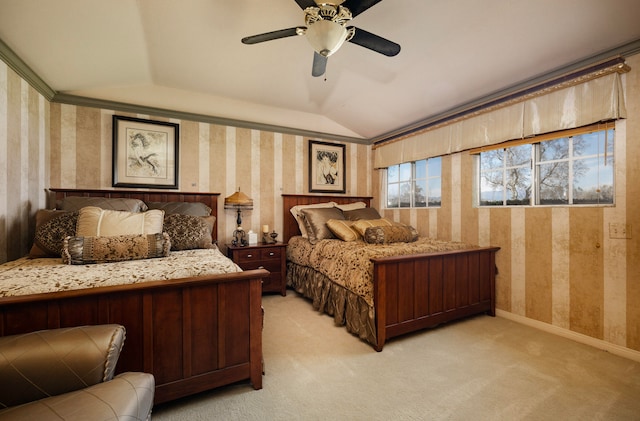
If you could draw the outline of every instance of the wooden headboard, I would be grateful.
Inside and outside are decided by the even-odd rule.
[[[292,236],[301,235],[297,222],[289,210],[294,206],[301,205],[314,204],[326,202],[335,202],[339,204],[345,204],[357,202],[365,202],[368,207],[373,197],[368,196],[320,195],[307,195],[283,194],[283,242],[287,242]]]
[[[50,188],[51,196],[50,208],[54,206],[56,202],[68,196],[98,197],[115,198],[129,198],[138,199],[147,202],[200,202],[212,209],[211,215],[216,217],[216,221],[212,231],[212,240],[216,242],[217,238],[217,204],[219,193],[199,193],[179,192],[132,190],[92,190],[72,189]]]

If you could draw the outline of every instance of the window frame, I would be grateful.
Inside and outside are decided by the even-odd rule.
[[[476,168],[475,174],[476,178],[474,193],[475,197],[474,202],[476,207],[487,208],[533,206],[537,207],[552,206],[564,206],[571,207],[588,206],[592,207],[615,206],[615,137],[615,121],[605,122],[579,128],[555,132],[531,138],[514,140],[495,145],[474,149],[469,152],[477,156],[475,160]],[[529,187],[531,191],[528,203],[507,203],[505,173],[508,167],[503,158],[503,177],[502,204],[483,204],[482,195],[483,171],[481,161],[481,153],[496,150],[504,150],[530,144],[531,149],[530,170],[530,183]],[[575,203],[574,190],[575,186],[574,165],[576,161],[595,159],[604,159],[605,165],[611,160],[611,202],[591,203]],[[566,162],[568,166],[568,178],[567,183],[569,195],[566,203],[541,203],[541,187],[540,182],[541,166],[552,162]],[[594,155],[580,156],[574,156],[574,139],[579,136],[592,134],[600,132],[605,132],[605,150]],[[566,157],[560,159],[541,161],[541,145],[546,142],[568,138],[568,152]],[[611,142],[612,153],[608,153],[607,142]],[[608,141],[608,130],[613,133],[612,139]]]
[[[384,204],[384,209],[416,209],[439,208],[442,204],[441,198],[442,184],[442,156],[437,156],[423,159],[395,164],[384,169],[384,180],[383,184]],[[430,182],[435,179],[439,180],[440,201],[436,204],[430,205],[431,191]],[[425,188],[425,197],[424,206],[416,206],[416,188],[417,182],[424,182]],[[398,184],[398,206],[389,207],[389,196],[390,184]],[[402,206],[402,184],[409,184],[410,188],[409,195],[410,199],[409,206]],[[393,167],[398,167],[398,181],[389,182],[389,169]],[[424,177],[418,178],[416,164],[425,161]],[[429,161],[432,161],[432,165],[438,165],[440,170],[439,175],[435,176],[430,175],[430,170]],[[410,175],[408,179],[402,179],[402,171],[401,166],[410,165]],[[439,164],[434,164],[437,159]]]

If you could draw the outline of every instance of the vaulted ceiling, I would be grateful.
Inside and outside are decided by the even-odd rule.
[[[251,45],[239,42],[244,36],[304,25],[303,12],[294,0],[54,0],[0,0],[0,40],[58,95],[89,98],[183,112],[278,128],[288,131],[316,132],[330,138],[370,142],[474,103],[487,96],[525,86],[546,76],[625,52],[637,50],[640,39],[640,0],[384,0],[354,18],[350,24],[401,44],[401,53],[390,58],[349,42],[329,58],[325,77],[311,77],[313,50],[303,35]]]

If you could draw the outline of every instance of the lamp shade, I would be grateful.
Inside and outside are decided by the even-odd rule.
[[[328,20],[319,20],[308,27],[306,31],[306,37],[316,52],[323,56],[328,57],[340,48],[347,38],[348,32],[346,28],[338,23]]]
[[[253,208],[253,200],[245,194],[239,190],[233,194],[225,198],[224,205],[225,209],[245,209],[249,210]]]

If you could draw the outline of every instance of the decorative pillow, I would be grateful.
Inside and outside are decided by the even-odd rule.
[[[78,212],[69,212],[57,210],[39,210],[36,214],[36,225],[34,241],[28,256],[32,258],[60,257],[63,245],[63,242],[66,237],[75,235],[78,216]]]
[[[68,196],[63,199],[58,207],[63,210],[70,211],[79,211],[82,207],[92,206],[104,209],[120,211],[137,212],[143,212],[148,209],[146,204],[142,200],[127,198],[114,198],[94,197]]]
[[[357,240],[362,237],[352,226],[355,221],[339,220],[335,219],[331,219],[326,222],[327,226],[333,234],[336,237],[344,241],[353,241]]]
[[[157,209],[164,210],[165,215],[174,214],[179,214],[197,216],[210,216],[212,209],[203,203],[199,202],[145,202],[149,209]]]
[[[381,219],[364,220],[360,220],[354,221],[352,226],[363,238],[366,229],[370,227],[385,226],[392,226],[397,225],[389,220],[385,218],[379,218]]]
[[[332,206],[331,208],[309,208],[300,210],[305,222],[308,239],[313,244],[323,239],[330,239],[335,237],[327,226],[326,222],[331,219],[343,220],[344,218],[341,210]]]
[[[215,216],[204,217],[179,214],[170,214],[165,216],[163,231],[167,233],[171,240],[171,250],[183,250],[192,249],[211,248],[215,246],[212,243],[212,231],[215,220]]]
[[[303,216],[302,217],[301,210],[309,208],[329,208],[333,207],[338,204],[334,202],[325,202],[323,203],[314,204],[306,205],[300,205],[294,206],[289,210],[297,222],[302,236],[305,238],[308,238],[306,227]]]
[[[370,244],[385,244],[397,242],[412,242],[417,240],[418,236],[418,232],[413,227],[404,225],[396,225],[392,226],[375,226],[366,228],[364,236],[364,241]]]
[[[365,207],[365,208],[354,209],[350,210],[343,211],[345,219],[350,220],[376,220],[382,218],[376,209],[370,208]]]
[[[339,204],[335,206],[340,209],[344,212],[345,211],[355,210],[357,209],[366,208],[366,203],[364,202],[353,202],[355,203],[343,204]]]
[[[128,235],[93,237],[68,237],[64,240],[62,255],[63,263],[76,265],[101,263],[162,257],[169,256],[171,241],[166,233],[143,235]]]
[[[137,234],[154,234],[162,232],[163,225],[164,211],[160,210],[151,210],[144,212],[137,213],[118,211],[106,210],[96,207],[91,206],[80,209],[78,219],[75,235],[79,237],[102,236],[132,235]]]

